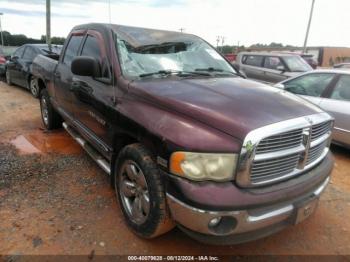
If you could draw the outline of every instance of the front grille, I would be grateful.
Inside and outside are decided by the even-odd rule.
[[[288,174],[294,171],[298,164],[300,158],[299,154],[294,154],[288,156],[272,159],[260,161],[255,161],[253,165],[251,175],[251,179],[252,183],[258,183],[263,181],[267,179],[272,180]]]
[[[256,150],[256,153],[259,154],[271,152],[281,150],[283,150],[295,147],[301,144],[302,140],[302,129],[297,129],[299,130],[295,130],[272,136],[261,140]]]
[[[263,137],[257,145],[255,149],[255,153],[250,163],[250,167],[247,172],[249,176],[249,182],[251,186],[267,184],[300,174],[307,168],[311,167],[315,163],[322,157],[328,148],[332,125],[332,121],[328,115],[327,120],[313,125],[302,123],[299,128],[295,128],[290,131],[285,131],[271,136]],[[274,134],[277,131],[273,130]]]

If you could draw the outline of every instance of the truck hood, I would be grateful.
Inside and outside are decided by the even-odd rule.
[[[250,131],[260,127],[285,120],[322,112],[319,108],[315,106],[303,99],[285,91],[256,82],[236,77],[230,77],[226,78],[194,79],[183,78],[179,80],[178,78],[158,79],[135,81],[130,84],[130,92],[149,101],[155,105],[161,106],[167,110],[176,111],[202,123],[220,130],[237,138],[243,140]]]

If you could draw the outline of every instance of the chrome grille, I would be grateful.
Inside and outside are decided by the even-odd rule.
[[[332,125],[333,127],[333,120],[326,112],[305,117],[289,120],[261,128],[253,131],[246,137],[240,159],[240,169],[237,175],[237,181],[240,185],[250,187],[265,185],[286,179],[301,174],[318,163],[325,157],[329,147]]]
[[[312,128],[311,139],[314,140],[322,136],[331,130],[332,126],[332,122],[328,121],[328,122],[321,123],[313,126]]]
[[[302,140],[302,129],[298,129],[273,136],[261,140],[256,150],[256,153],[259,154],[271,152],[279,150],[287,149],[295,147],[301,144]]]
[[[251,179],[252,183],[257,183],[263,181],[267,179],[274,179],[287,174],[294,171],[298,164],[300,157],[298,153],[292,155],[269,160],[259,161],[255,161],[253,167],[252,166]]]

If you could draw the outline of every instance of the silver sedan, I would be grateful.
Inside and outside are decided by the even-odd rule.
[[[350,71],[335,69],[328,70],[315,70],[281,82],[274,86],[298,95],[315,104],[332,115],[335,119],[335,124],[333,134],[333,143],[334,143],[350,147]]]

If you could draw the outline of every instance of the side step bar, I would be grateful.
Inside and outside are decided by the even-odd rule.
[[[62,125],[65,129],[82,147],[92,158],[108,175],[111,175],[111,169],[110,165],[106,159],[98,152],[85,140],[72,128],[69,126],[64,122],[63,121]]]

